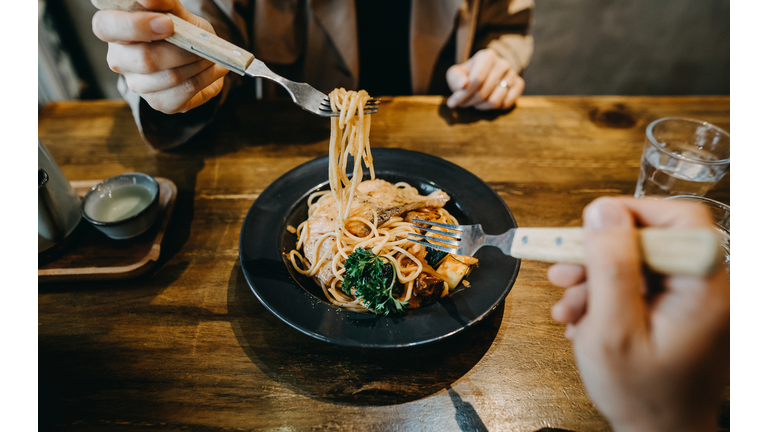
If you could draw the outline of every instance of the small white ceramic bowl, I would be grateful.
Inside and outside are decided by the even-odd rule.
[[[91,188],[82,200],[80,211],[84,219],[110,238],[119,240],[132,238],[142,234],[152,226],[157,218],[159,211],[159,186],[156,180],[147,174],[139,173],[126,173],[105,180]]]

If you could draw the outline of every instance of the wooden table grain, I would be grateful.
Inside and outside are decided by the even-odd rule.
[[[525,261],[509,297],[485,321],[445,341],[408,349],[380,351],[344,348],[321,342],[290,328],[262,307],[247,286],[238,261],[238,236],[246,213],[261,191],[289,169],[328,152],[329,121],[304,112],[287,102],[238,102],[228,106],[212,127],[186,147],[172,152],[154,152],[141,141],[128,106],[116,100],[48,104],[39,113],[38,134],[69,180],[99,179],[133,170],[174,180],[180,192],[158,266],[143,277],[126,281],[40,284],[38,300],[39,422],[41,429],[100,430],[183,430],[206,431],[255,430],[294,431],[330,430],[349,431],[605,431],[611,428],[586,396],[564,328],[550,317],[550,309],[563,292],[546,280],[547,264]],[[728,97],[522,97],[514,110],[500,115],[447,109],[439,97],[400,97],[387,100],[372,121],[371,146],[415,150],[439,156],[476,174],[500,194],[521,226],[580,226],[582,207],[601,195],[632,194],[637,179],[645,128],[654,118],[680,116],[705,120],[730,130],[730,101]],[[709,196],[729,202],[729,179],[727,175]],[[725,392],[720,429],[728,430],[729,396]]]

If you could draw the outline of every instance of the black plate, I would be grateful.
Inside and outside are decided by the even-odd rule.
[[[436,303],[398,315],[378,316],[371,314],[350,312],[331,304],[312,280],[296,273],[283,254],[295,248],[296,236],[286,231],[286,225],[296,226],[307,218],[306,199],[310,193],[328,187],[328,156],[318,158],[292,169],[267,187],[250,208],[241,229],[239,249],[242,268],[250,288],[268,310],[295,329],[321,340],[344,346],[378,348],[393,348],[422,344],[450,336],[485,318],[508,294],[519,272],[520,260],[504,255],[496,248],[488,247],[480,249],[476,255],[480,264],[469,275],[470,288],[460,287]],[[418,152],[395,149],[372,149],[377,177],[393,182],[406,181],[425,195],[439,187],[452,197],[446,208],[461,224],[480,223],[488,234],[499,234],[517,226],[513,216],[501,198],[478,177],[458,166],[439,158]]]

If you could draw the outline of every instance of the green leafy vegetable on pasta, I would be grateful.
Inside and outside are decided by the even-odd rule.
[[[392,263],[385,258],[381,258],[370,251],[361,247],[354,250],[348,257],[344,265],[345,273],[342,289],[347,295],[351,295],[354,288],[354,295],[361,300],[367,308],[377,314],[387,315],[391,312],[402,313],[409,303],[397,300],[393,295],[393,289],[397,280]]]

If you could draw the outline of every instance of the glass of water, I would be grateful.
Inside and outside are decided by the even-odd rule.
[[[670,117],[656,120],[647,126],[645,143],[641,163],[641,169],[635,192],[635,197],[662,197],[678,195],[703,195],[713,187],[725,174],[729,168],[730,134],[720,128],[709,123],[691,119]]]
[[[726,268],[729,270],[730,258],[730,207],[727,205],[706,197],[686,195],[669,196],[665,199],[672,199],[676,200],[696,203],[704,205],[709,211],[712,216],[715,227],[720,237],[720,243],[724,253],[725,263]]]

